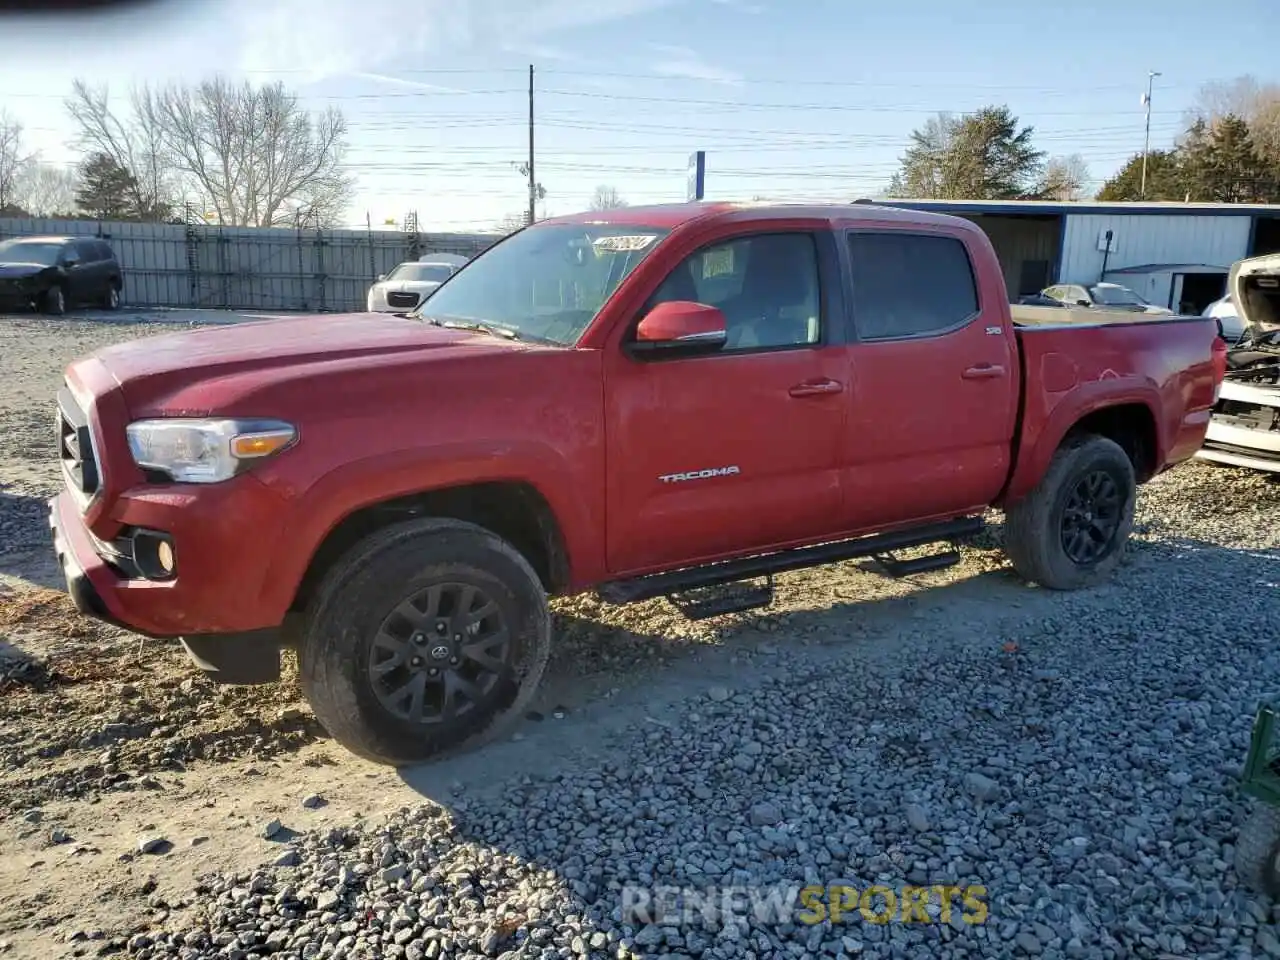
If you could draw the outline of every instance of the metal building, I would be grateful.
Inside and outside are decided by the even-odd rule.
[[[1056,283],[1091,284],[1104,280],[1128,286],[1151,303],[1186,313],[1197,313],[1224,294],[1231,264],[1245,257],[1280,251],[1280,205],[1185,203],[1108,203],[1080,202],[895,200],[875,200],[878,204],[958,215],[976,222],[989,236],[1002,264],[1011,298],[1032,294]]]

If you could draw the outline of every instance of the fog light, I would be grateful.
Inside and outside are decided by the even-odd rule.
[[[168,534],[152,530],[138,529],[133,532],[132,537],[134,564],[141,575],[152,580],[169,580],[176,574],[176,554],[171,540]]]

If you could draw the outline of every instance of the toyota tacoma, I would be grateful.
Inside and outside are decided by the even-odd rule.
[[[981,228],[962,218],[860,205],[808,206],[698,203],[596,212],[541,221],[500,241],[448,278],[413,315],[311,316],[168,335],[110,347],[70,365],[58,401],[58,444],[67,488],[51,501],[50,524],[70,593],[80,610],[155,638],[179,638],[196,664],[222,683],[266,683],[279,677],[281,648],[297,650],[302,686],[319,721],[347,749],[395,765],[437,758],[489,739],[524,712],[545,670],[552,641],[547,597],[594,590],[613,603],[667,596],[693,618],[768,605],[774,573],[861,557],[877,558],[887,575],[904,576],[953,564],[992,504],[1005,511],[1007,553],[1023,578],[1059,591],[1089,587],[1115,570],[1131,532],[1137,486],[1194,455],[1203,441],[1226,361],[1214,320],[1011,306],[995,251]],[[936,543],[935,553],[907,558],[894,553]]]

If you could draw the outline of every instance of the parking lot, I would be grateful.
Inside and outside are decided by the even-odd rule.
[[[958,567],[896,582],[853,562],[782,576],[774,609],[691,624],[663,600],[615,609],[587,596],[557,601],[554,664],[537,706],[511,740],[441,764],[396,772],[357,760],[329,741],[302,704],[289,668],[280,683],[254,688],[215,688],[200,678],[178,649],[79,618],[62,592],[48,539],[43,503],[59,486],[52,454],[52,400],[67,361],[109,343],[203,325],[270,317],[202,311],[161,311],[85,318],[0,317],[0,888],[0,955],[386,957],[507,956],[1280,957],[1270,907],[1240,890],[1230,863],[1245,805],[1235,788],[1258,698],[1275,693],[1280,666],[1275,640],[1280,578],[1280,482],[1259,474],[1189,462],[1142,489],[1132,551],[1110,584],[1067,595],[1030,588],[1014,577],[1000,551],[1000,516]],[[777,890],[835,885],[880,893],[817,917],[766,916],[752,900]],[[968,889],[986,906],[975,914],[930,903],[923,918],[902,913],[906,886]],[[679,887],[720,906],[681,918],[654,914],[654,887]],[[738,891],[736,912],[723,909],[725,891]]]

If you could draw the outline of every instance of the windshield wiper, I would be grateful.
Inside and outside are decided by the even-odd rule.
[[[466,318],[448,317],[426,317],[419,315],[419,319],[425,319],[431,324],[445,328],[480,331],[495,336],[510,340],[520,340],[520,335],[517,330],[483,321]]]

